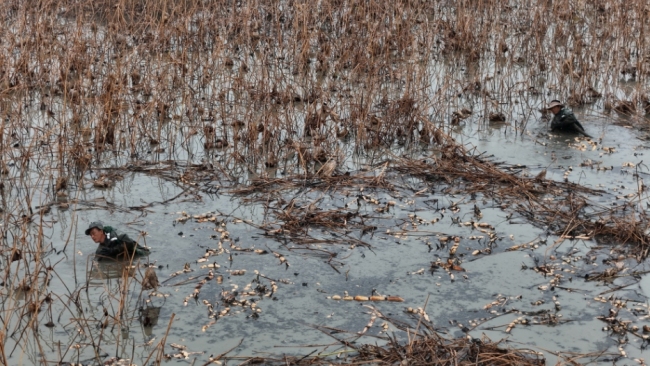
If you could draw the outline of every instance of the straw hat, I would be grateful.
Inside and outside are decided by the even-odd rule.
[[[545,109],[549,110],[553,108],[558,106],[560,107],[564,107],[564,105],[558,100],[552,100],[549,104],[547,108]]]

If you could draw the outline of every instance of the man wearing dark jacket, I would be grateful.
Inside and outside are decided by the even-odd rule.
[[[575,132],[591,138],[586,132],[571,110],[566,107],[558,100],[552,100],[546,110],[550,110],[554,115],[553,119],[551,122],[551,131]]]
[[[110,226],[104,226],[102,222],[92,222],[86,230],[85,234],[90,236],[95,243],[99,244],[95,253],[98,260],[109,258],[118,259],[128,259],[135,257],[149,254],[149,250],[136,242],[125,234],[119,233]]]

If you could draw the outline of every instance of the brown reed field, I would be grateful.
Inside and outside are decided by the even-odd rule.
[[[373,164],[386,163],[386,171],[449,183],[461,179],[467,192],[496,195],[537,226],[550,225],[559,236],[584,232],[633,246],[639,260],[647,256],[646,216],[635,205],[583,215],[584,198],[595,190],[567,183],[519,177],[495,163],[476,158],[453,138],[459,126],[470,124],[483,128],[493,121],[509,121],[512,133],[525,136],[544,113],[543,105],[556,98],[572,106],[590,106],[601,116],[624,114],[634,128],[643,129],[648,124],[650,59],[650,3],[636,0],[421,1],[335,0],[228,1],[182,0],[68,0],[46,1],[20,0],[0,3],[0,171],[2,274],[0,328],[1,364],[103,363],[102,345],[112,328],[119,330],[139,315],[133,303],[140,297],[136,279],[143,271],[129,267],[108,284],[70,283],[55,292],[48,285],[59,277],[57,264],[77,254],[76,223],[67,221],[60,232],[66,247],[55,249],[45,232],[58,224],[47,218],[50,211],[81,207],[86,190],[112,188],[126,171],[158,176],[191,191],[210,192],[222,186],[246,201],[265,200],[256,193],[292,189],[309,184],[324,189],[339,186],[391,187],[387,175],[369,177],[344,174],[361,156],[373,158]],[[399,353],[420,351],[411,364],[434,362],[425,353],[437,347],[438,362],[450,365],[459,349],[472,350],[460,363],[517,364],[535,361],[485,342],[486,356],[479,356],[473,343],[446,343],[439,338],[417,339],[407,347],[395,342],[390,349],[360,348],[358,362],[399,363]],[[303,227],[347,225],[351,215],[332,211],[313,215],[306,208],[277,214],[297,242]],[[55,347],[40,342],[39,329],[56,325],[63,316],[69,344]],[[92,299],[83,296],[91,286],[105,286],[108,307],[99,317],[86,310]],[[164,340],[138,363],[160,363],[164,358]],[[435,167],[414,157],[425,148],[435,151],[441,163]],[[567,198],[553,207],[541,199],[545,193]],[[36,356],[18,362],[12,355],[22,349]],[[321,359],[297,357],[291,363],[320,363]],[[75,346],[82,342],[93,351],[82,357]],[[140,207],[102,207],[108,210],[146,210],[147,204]],[[110,339],[112,350],[120,348],[119,332]],[[120,357],[134,359],[128,349]]]

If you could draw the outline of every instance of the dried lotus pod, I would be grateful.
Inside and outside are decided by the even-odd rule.
[[[154,269],[150,267],[146,269],[142,282],[142,288],[143,290],[147,290],[152,289],[157,290],[159,283],[157,275]]]

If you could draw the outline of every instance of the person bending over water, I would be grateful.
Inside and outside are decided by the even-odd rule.
[[[95,253],[98,260],[106,259],[108,258],[121,260],[149,254],[149,249],[140,245],[128,236],[127,234],[119,233],[110,226],[104,226],[102,222],[97,221],[91,223],[85,232],[98,246]]]
[[[551,122],[551,131],[573,132],[578,133],[590,138],[592,138],[584,129],[571,110],[566,107],[558,100],[552,100],[546,109],[552,112],[554,116]]]

